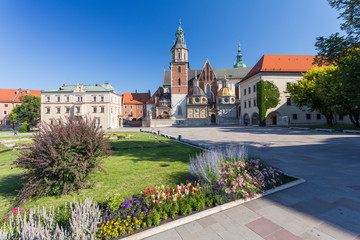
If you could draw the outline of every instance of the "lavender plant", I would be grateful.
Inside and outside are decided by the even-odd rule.
[[[198,154],[194,157],[190,158],[190,161],[188,165],[189,172],[200,180],[206,183],[213,183],[219,179],[219,172],[221,168],[222,163],[226,161],[231,161],[233,162],[243,160],[247,158],[247,148],[244,146],[227,146],[226,148],[222,149],[219,148],[217,149],[204,152]]]
[[[69,209],[70,213],[70,219],[68,219],[68,224],[64,227],[59,226],[56,220],[56,212],[53,207],[48,210],[44,208],[35,207],[29,211],[22,214],[20,212],[12,213],[0,228],[0,240],[14,239],[29,240],[37,239],[41,240],[46,239],[69,240],[82,240],[95,239],[95,235],[97,231],[97,226],[100,222],[100,211],[96,202],[93,203],[91,199],[85,199],[84,203],[78,202],[71,204]]]
[[[34,134],[34,143],[29,145],[29,149],[23,149],[14,164],[25,169],[25,173],[23,174],[24,184],[18,195],[16,205],[20,204],[31,197],[40,197],[46,195],[56,195],[65,194],[80,189],[90,187],[90,177],[96,169],[102,170],[100,163],[101,159],[110,155],[110,145],[98,125],[94,121],[87,119],[83,121],[77,121],[70,119],[53,124],[43,124],[39,132]]]

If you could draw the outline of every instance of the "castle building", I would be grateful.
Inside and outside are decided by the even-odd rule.
[[[118,95],[111,85],[108,83],[92,85],[84,85],[79,83],[76,85],[64,85],[58,88],[41,92],[41,121],[49,124],[64,120],[69,117],[80,121],[87,117],[94,119],[99,126],[104,129],[112,129],[122,127],[122,96]]]
[[[149,92],[145,93],[138,93],[137,91],[134,93],[125,93],[121,95],[123,99],[122,110],[123,116],[126,120],[130,120],[134,119],[138,120],[144,118],[142,117],[146,117],[146,103],[150,98],[151,94],[150,95],[150,89]]]
[[[171,54],[170,70],[164,72],[162,85],[152,96],[147,103],[148,115],[151,119],[173,119],[175,123],[189,125],[195,125],[217,123],[221,124],[230,123],[239,123],[238,107],[240,102],[240,91],[238,83],[248,74],[252,68],[245,65],[242,59],[241,49],[239,44],[238,52],[234,68],[218,69],[213,69],[207,57],[202,69],[190,69],[189,60],[189,50],[186,45],[185,34],[180,23],[175,35],[175,40],[174,44],[170,50]],[[235,100],[227,103],[217,103],[218,92],[225,94],[226,91],[231,94],[231,99]],[[224,80],[224,72],[228,74],[225,82]],[[219,98],[228,97],[224,95]]]

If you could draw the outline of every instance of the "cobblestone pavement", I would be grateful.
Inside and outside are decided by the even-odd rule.
[[[222,145],[231,144],[246,144],[249,149],[249,154],[260,156],[266,160],[272,165],[281,169],[287,174],[304,178],[307,182],[288,189],[215,214],[161,233],[148,238],[146,240],[161,239],[173,240],[202,239],[274,239],[284,240],[301,239],[337,239],[341,240],[354,239],[360,240],[360,135],[337,133],[328,133],[277,128],[244,127],[236,126],[212,126],[210,127],[185,127],[147,128],[174,136],[180,135],[184,138],[204,144]]]

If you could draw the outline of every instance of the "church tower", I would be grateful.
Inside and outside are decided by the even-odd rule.
[[[171,80],[171,96],[172,118],[182,120],[186,118],[186,99],[188,92],[188,72],[189,68],[188,55],[188,51],[184,37],[184,32],[181,27],[181,21],[177,30],[175,34],[176,39],[172,48],[171,49],[171,60],[170,64]]]
[[[240,43],[239,41],[238,49],[238,53],[236,57],[236,61],[233,66],[233,68],[245,68],[246,66],[242,59],[241,49],[240,47]]]

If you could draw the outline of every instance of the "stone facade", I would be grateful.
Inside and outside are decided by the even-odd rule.
[[[66,120],[67,117],[81,120],[87,117],[93,119],[104,129],[112,129],[121,127],[122,123],[122,97],[116,93],[109,83],[106,83],[101,86],[97,84],[96,86],[79,84],[75,85],[64,85],[59,88],[41,92],[41,120],[46,123],[50,124],[60,120]]]

